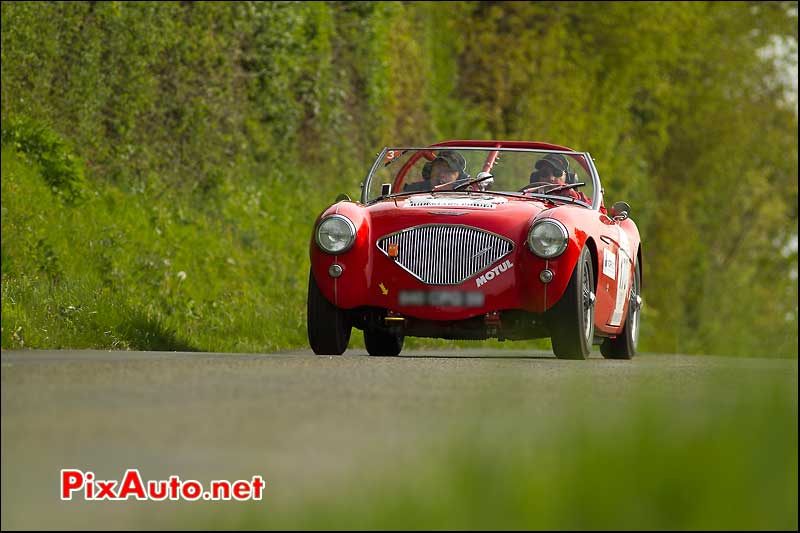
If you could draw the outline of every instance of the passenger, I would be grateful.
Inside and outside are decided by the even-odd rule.
[[[577,182],[575,174],[570,172],[569,163],[566,157],[560,154],[551,153],[538,160],[535,165],[535,169],[530,176],[530,184],[539,183],[543,186],[538,189],[530,189],[547,195],[549,189],[554,189],[561,185],[565,185]],[[591,204],[591,201],[581,192],[574,189],[566,189],[552,193],[559,195],[568,196],[582,201]],[[546,185],[552,185],[553,187],[546,187]]]

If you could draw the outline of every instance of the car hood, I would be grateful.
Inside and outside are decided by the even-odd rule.
[[[373,240],[389,233],[424,224],[463,224],[487,230],[518,241],[526,238],[531,220],[544,211],[550,209],[553,205],[537,200],[512,198],[499,195],[475,193],[441,193],[435,194],[424,193],[416,195],[385,199],[367,207],[372,224]]]

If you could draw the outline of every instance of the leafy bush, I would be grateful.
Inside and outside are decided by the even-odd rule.
[[[54,192],[68,202],[73,204],[84,198],[86,184],[84,176],[83,167],[79,158],[75,156],[58,134],[48,127],[28,119],[18,119],[3,120],[2,127],[2,146],[12,148],[33,162],[41,166],[41,176]]]
[[[796,66],[797,16],[796,3],[675,3],[305,2],[2,2],[0,97],[4,143],[40,167],[42,180],[68,205],[80,203],[85,218],[107,220],[107,227],[81,227],[83,242],[106,243],[90,249],[104,285],[134,290],[144,259],[119,253],[135,245],[147,256],[164,241],[181,246],[175,235],[163,237],[164,225],[198,246],[189,262],[203,264],[205,249],[250,264],[248,293],[278,298],[301,330],[304,290],[295,284],[297,268],[306,268],[305,247],[313,218],[338,192],[354,193],[376,151],[384,144],[421,144],[451,138],[519,138],[549,141],[592,152],[603,180],[607,202],[627,200],[644,239],[643,349],[669,352],[797,355],[797,89],[786,78],[786,66]],[[68,241],[49,231],[22,248],[3,247],[3,272],[71,276]],[[2,215],[5,223],[21,229],[45,202],[41,196],[18,197],[6,186],[2,207],[29,202]],[[225,302],[243,286],[223,269],[212,298],[193,294],[191,318],[207,302]],[[190,306],[183,291],[164,310]],[[175,329],[191,332],[194,323],[172,319]],[[201,238],[204,230],[217,241],[218,249]]]

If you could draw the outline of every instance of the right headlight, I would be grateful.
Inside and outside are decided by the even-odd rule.
[[[346,217],[338,214],[334,214],[327,217],[320,222],[315,233],[317,244],[324,252],[335,255],[343,253],[350,249],[355,241],[356,231],[354,224]]]
[[[558,256],[566,250],[568,242],[568,233],[566,227],[559,221],[552,219],[543,219],[534,223],[530,228],[527,240],[528,246],[533,253],[538,256],[545,259],[550,259]]]

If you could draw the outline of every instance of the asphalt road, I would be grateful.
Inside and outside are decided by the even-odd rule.
[[[380,468],[413,468],[415,454],[436,446],[445,429],[464,420],[481,420],[499,416],[519,416],[520,420],[541,421],[557,417],[567,398],[611,413],[616,402],[625,402],[626,392],[637,389],[690,402],[712,377],[734,386],[762,376],[781,376],[797,383],[797,360],[642,355],[631,361],[607,361],[597,356],[587,361],[558,361],[548,353],[503,351],[494,354],[468,350],[449,354],[442,352],[411,352],[397,358],[371,358],[355,350],[342,357],[317,357],[307,352],[285,352],[265,355],[86,351],[2,351],[2,528],[147,528],[164,526],[164,512],[190,503],[59,501],[59,471],[63,468],[90,470],[100,479],[120,479],[127,468],[138,468],[145,479],[167,479],[171,474],[206,482],[213,479],[248,479],[258,473],[268,481],[264,500],[277,507],[310,491],[330,490],[343,480],[369,476]],[[215,505],[244,505],[237,501]]]

